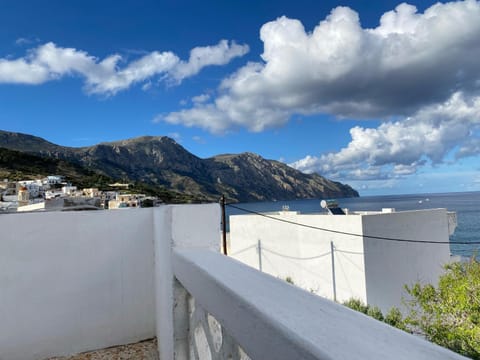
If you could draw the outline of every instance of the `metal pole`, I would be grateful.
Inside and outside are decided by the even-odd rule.
[[[257,244],[258,260],[259,266],[259,270],[262,271],[262,261],[261,244],[261,240],[259,239]]]
[[[333,241],[330,242],[331,248],[331,256],[332,274],[332,279],[333,295],[333,299],[336,303],[337,300],[336,291],[336,285],[335,266],[335,252],[334,254],[335,249],[334,246]]]
[[[228,255],[227,253],[227,249],[226,230],[226,216],[225,207],[226,203],[225,202],[225,197],[223,194],[220,200],[220,201],[222,216],[222,237],[223,251],[224,255]]]

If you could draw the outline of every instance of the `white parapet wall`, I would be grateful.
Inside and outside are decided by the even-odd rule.
[[[449,232],[449,215],[445,208],[428,210],[408,211],[389,214],[377,214],[362,216],[363,234],[384,237],[413,240],[418,242],[406,242],[387,240],[364,238],[365,260],[365,273],[368,303],[379,306],[383,311],[394,305],[402,308],[401,298],[406,296],[404,285],[411,285],[416,282],[437,284],[439,276],[443,273],[443,266],[450,261]],[[439,242],[434,244],[428,242]]]
[[[155,336],[154,279],[153,266],[154,262],[152,212],[147,210],[123,212],[62,212],[0,215],[0,359],[17,360],[41,359],[50,356],[68,354],[132,342]]]
[[[447,213],[445,209],[416,211],[353,214],[345,215],[302,214],[294,212],[284,211],[263,216],[253,215],[240,215],[230,216],[230,256],[271,275],[290,281],[301,287],[318,295],[342,302],[351,298],[356,298],[372,305],[378,305],[384,312],[393,306],[401,307],[404,294],[404,285],[419,281],[435,283],[442,270],[442,266],[449,261],[450,253],[448,244],[444,245],[390,241],[382,239],[368,238],[369,235],[379,237],[448,242],[449,230]],[[322,231],[318,229],[327,229],[332,231]],[[344,233],[355,234],[359,236],[349,235]]]
[[[282,212],[268,215],[280,220],[254,215],[242,215],[230,216],[230,256],[258,269],[282,279],[292,281],[297,285],[320,296],[342,300],[353,296],[366,302],[365,276],[363,272],[357,269],[364,269],[363,256],[363,243],[360,238],[332,233],[326,233],[310,228],[293,225],[289,222],[299,223],[314,227],[340,229],[347,232],[358,233],[362,229],[361,216],[353,216],[303,215],[295,212]],[[336,282],[334,290],[333,281],[331,247],[331,242],[340,250],[350,252],[345,257],[336,256],[335,276]],[[335,219],[335,226],[331,223]]]
[[[168,310],[164,304],[172,304],[173,295],[165,293],[172,290],[171,254],[172,246],[199,247],[218,251],[219,217],[219,204],[202,205],[164,206],[157,208],[116,211],[50,212],[0,215],[0,360],[37,360],[129,343],[155,337],[158,331],[163,335],[167,329],[173,339],[172,323],[168,324]],[[156,319],[156,306],[163,317]],[[155,298],[158,293],[164,298]]]

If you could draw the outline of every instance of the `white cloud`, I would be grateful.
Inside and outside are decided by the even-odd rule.
[[[211,96],[208,94],[203,94],[196,96],[192,98],[192,102],[196,104],[199,104],[207,102],[210,98]]]
[[[201,127],[213,132],[225,132],[232,128],[245,127],[254,132],[284,125],[293,114],[329,113],[340,117],[367,118],[377,117],[408,116],[425,106],[447,101],[454,92],[462,92],[467,96],[480,91],[480,65],[475,59],[480,58],[480,3],[472,0],[433,5],[421,14],[411,5],[401,4],[394,10],[383,15],[379,27],[372,29],[362,29],[357,13],[346,7],[337,7],[310,32],[306,31],[300,21],[283,17],[262,26],[260,36],[264,44],[262,62],[249,63],[224,80],[219,87],[217,97],[208,103],[196,104],[191,108],[173,112],[164,117],[165,122]]]
[[[474,156],[480,154],[480,138],[476,137],[476,138],[472,137],[472,138],[467,139],[462,145],[459,150],[456,154],[456,158],[458,159],[463,157]]]
[[[171,76],[179,82],[186,78],[196,74],[204,67],[210,65],[224,65],[230,62],[234,58],[243,56],[249,51],[249,47],[246,45],[240,45],[233,42],[230,43],[226,40],[222,40],[216,46],[197,47],[191,50],[189,60],[188,62],[182,61],[171,71]]]
[[[15,42],[16,45],[19,46],[29,45],[33,43],[38,43],[40,40],[37,38],[33,38],[19,37],[21,38],[17,38]]]
[[[32,64],[23,59],[10,60],[0,59],[0,83],[20,83],[33,85],[42,83],[49,80],[50,77],[48,69],[38,64]]]
[[[66,76],[79,75],[85,79],[85,88],[88,93],[113,95],[137,83],[148,82],[156,76],[178,84],[183,80],[198,73],[204,67],[212,65],[224,65],[236,57],[244,55],[248,50],[248,46],[222,40],[216,46],[197,47],[193,49],[188,62],[180,60],[174,53],[153,51],[123,66],[119,66],[125,62],[121,55],[113,54],[101,60],[84,51],[73,48],[60,47],[51,42],[39,46],[30,50],[25,57],[16,59],[0,59],[0,83],[6,83],[39,84]]]
[[[474,150],[478,155],[480,151],[478,145],[480,141],[475,135],[476,131],[480,130],[480,96],[469,98],[461,93],[454,93],[449,100],[442,104],[426,106],[407,118],[399,121],[382,123],[378,128],[363,128],[358,126],[350,129],[351,141],[347,146],[339,151],[322,155],[318,157],[308,156],[291,164],[295,168],[305,172],[319,172],[327,175],[331,174],[344,179],[365,179],[365,173],[370,174],[372,178],[380,178],[388,173],[392,176],[403,176],[415,173],[418,167],[425,164],[427,160],[435,164],[442,162],[449,153],[460,147],[456,154],[456,158],[471,155]]]

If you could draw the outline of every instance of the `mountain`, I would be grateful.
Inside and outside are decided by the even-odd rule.
[[[218,200],[219,195],[224,194],[228,199],[238,201],[281,200],[308,198],[355,197],[359,194],[349,186],[328,180],[317,174],[304,174],[278,161],[267,160],[253,153],[231,154],[220,155],[205,159],[193,155],[172,139],[164,136],[147,136],[114,142],[102,143],[88,147],[76,148],[60,146],[31,135],[0,131],[0,147],[58,160],[63,160],[111,178],[128,180],[166,188],[190,195],[201,201]]]
[[[66,160],[40,156],[0,147],[0,179],[8,179],[14,181],[36,178],[42,178],[52,174],[62,174],[68,182],[74,184],[80,188],[87,188],[94,187],[104,190],[115,190],[115,187],[109,184],[115,183],[115,179]],[[180,203],[196,201],[196,197],[166,189],[165,187],[148,185],[140,182],[136,182],[129,188],[133,191],[155,196],[167,203]]]

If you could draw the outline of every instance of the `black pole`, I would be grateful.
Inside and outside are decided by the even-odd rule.
[[[220,202],[222,214],[222,228],[223,242],[223,251],[224,255],[227,255],[227,249],[226,230],[226,218],[225,205],[226,205],[225,201],[225,197],[226,196],[222,195]]]

